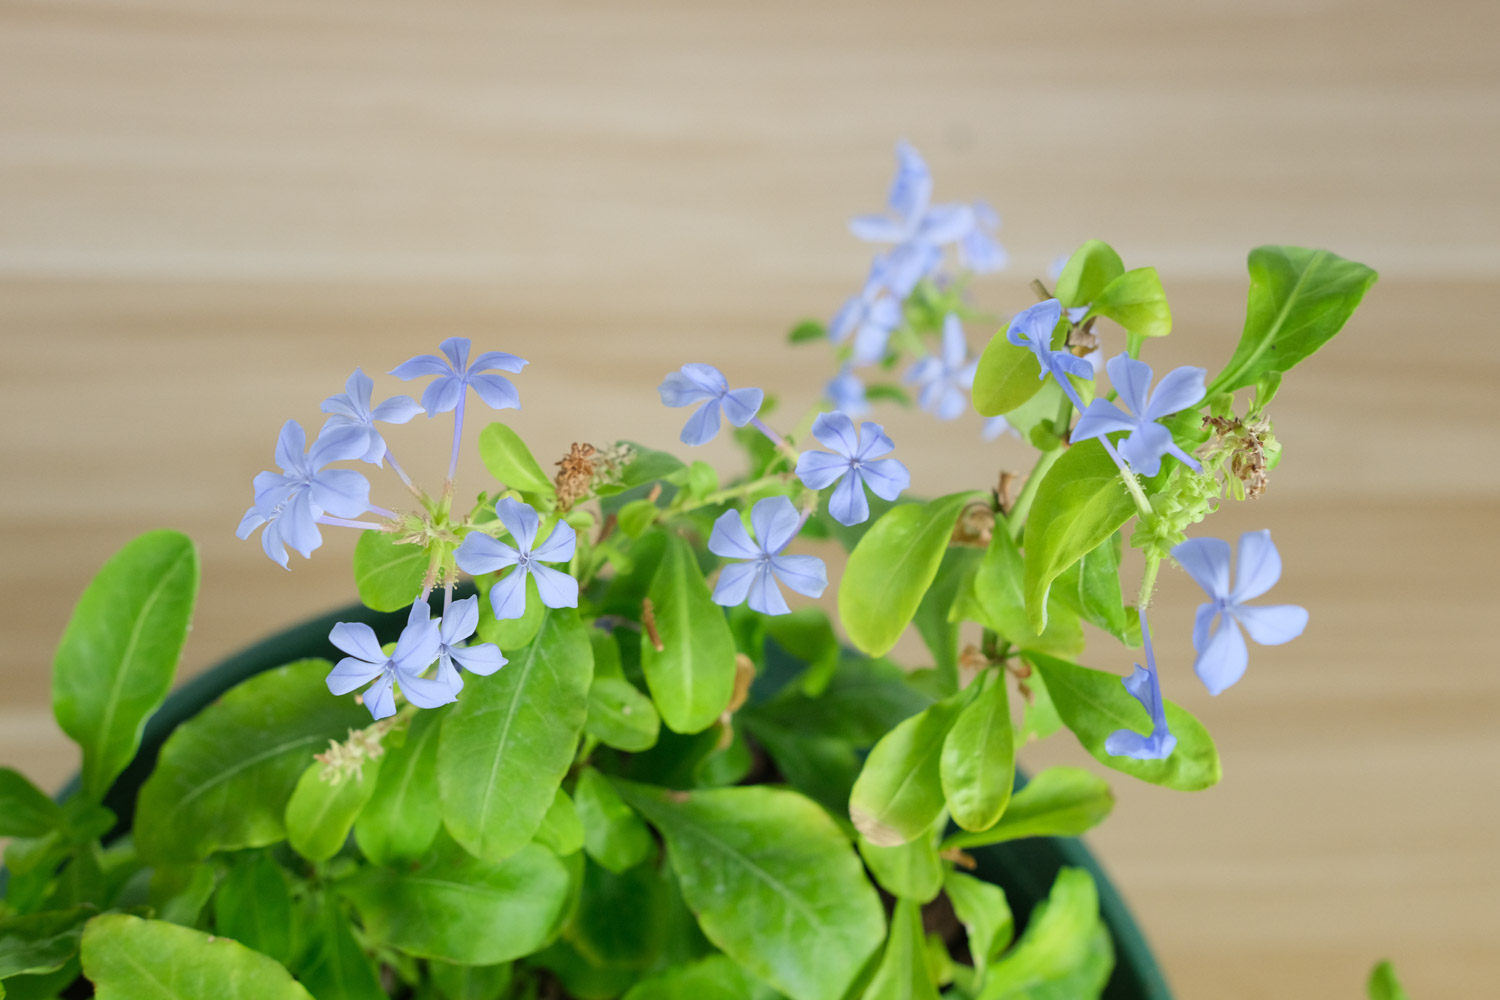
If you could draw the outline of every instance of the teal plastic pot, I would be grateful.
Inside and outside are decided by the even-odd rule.
[[[1117,961],[1104,995],[1107,1000],[1171,1000],[1170,991],[1140,929],[1122,899],[1090,851],[1077,838],[1032,838],[970,851],[978,865],[973,874],[1003,887],[1019,925],[1023,925],[1035,904],[1045,898],[1060,867],[1087,868],[1098,885],[1102,915],[1112,937]],[[335,622],[364,622],[372,626],[382,643],[395,641],[406,621],[406,612],[378,613],[357,604],[308,621],[270,637],[230,657],[179,687],[147,723],[139,752],[106,797],[105,803],[121,820],[112,837],[130,828],[138,792],[153,768],[161,746],[172,731],[240,682],[265,670],[305,658],[337,659],[343,655],[327,639]],[[58,797],[69,797],[78,785],[75,777]],[[0,890],[5,874],[0,868]]]

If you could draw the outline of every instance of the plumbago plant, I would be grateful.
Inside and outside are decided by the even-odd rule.
[[[1268,246],[1251,252],[1249,306],[1238,346],[1215,376],[1191,366],[1156,375],[1146,355],[1173,324],[1159,277],[1093,240],[1073,253],[1038,300],[1003,324],[971,305],[972,277],[1006,264],[987,205],[933,203],[931,174],[904,144],[887,214],[854,219],[855,235],[881,245],[866,282],[828,325],[802,323],[790,340],[831,343],[837,364],[824,401],[778,432],[776,400],[695,359],[663,378],[660,401],[686,410],[683,445],[732,433],[748,463],[736,476],[635,443],[575,444],[550,473],[503,420],[482,427],[476,446],[493,480],[464,493],[454,477],[475,406],[500,413],[519,406],[523,359],[453,338],[390,371],[423,391],[373,404],[373,380],[356,368],[314,439],[289,420],[239,528],[281,566],[320,547],[324,530],[357,530],[353,577],[365,606],[398,619],[387,635],[356,615],[327,636],[342,658],[301,660],[248,678],[170,734],[123,830],[104,803],[168,689],[192,611],[199,570],[191,542],[170,531],[141,536],[106,565],[79,602],[56,657],[58,723],[83,749],[82,781],[60,805],[12,771],[0,771],[0,828],[11,878],[0,916],[0,994],[46,996],[281,998],[787,998],[1098,997],[1115,961],[1089,872],[1065,868],[1019,934],[1003,889],[972,874],[976,854],[1008,840],[1085,832],[1111,811],[1111,789],[1096,772],[1057,766],[1018,782],[1017,752],[1066,729],[1107,770],[1186,792],[1214,785],[1221,763],[1204,725],[1163,695],[1188,680],[1182,666],[1156,663],[1148,618],[1159,571],[1177,566],[1205,590],[1193,631],[1196,677],[1217,695],[1243,679],[1252,642],[1277,646],[1302,632],[1308,612],[1264,599],[1280,576],[1280,555],[1266,531],[1221,541],[1197,526],[1222,503],[1260,497],[1282,453],[1269,411],[1283,376],[1341,330],[1376,274],[1327,252]],[[924,500],[884,427],[863,418],[882,401],[952,420],[977,409],[986,439],[1014,433],[1038,452],[1029,475],[1001,473],[979,453],[973,490]],[[398,463],[386,435],[422,414],[453,416],[446,478],[429,492]],[[830,539],[849,552],[836,592],[840,632],[822,608]],[[885,657],[914,624],[929,660],[907,671]],[[363,466],[391,469],[392,507],[374,505]],[[1387,965],[1371,977],[1372,996],[1401,995]],[[964,331],[1001,326],[976,359]],[[1086,624],[1112,643],[1084,656]]]

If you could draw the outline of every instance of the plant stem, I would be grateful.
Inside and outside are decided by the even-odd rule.
[[[758,417],[754,417],[751,421],[752,425],[770,440],[774,446],[786,456],[790,458],[794,467],[799,457],[799,452],[793,447],[779,434]]]
[[[1160,554],[1148,554],[1137,598],[1137,606],[1142,615],[1142,621],[1144,626],[1144,609],[1148,607],[1153,593],[1160,562]]]
[[[1020,541],[1026,519],[1040,483],[1052,466],[1063,454],[1064,449],[1060,447],[1046,452],[1042,452],[1030,473],[1007,517],[1007,524],[1013,541]]]
[[[444,491],[451,493],[451,485],[455,477],[462,436],[467,389],[465,385],[454,412],[454,434],[447,480],[448,488]]]
[[[788,472],[777,472],[712,493],[693,503],[689,503],[668,512],[671,513],[683,513],[707,506],[719,504],[762,487],[784,480],[792,474]]]

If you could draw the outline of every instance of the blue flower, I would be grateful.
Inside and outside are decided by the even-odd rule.
[[[866,391],[863,382],[847,367],[825,385],[825,395],[835,408],[853,417],[861,416],[870,411],[870,406],[866,398]]]
[[[495,504],[496,513],[516,544],[512,547],[478,531],[470,531],[454,554],[457,566],[474,576],[513,566],[514,570],[495,583],[490,592],[493,611],[497,619],[518,619],[524,614],[526,605],[526,577],[534,577],[543,605],[552,608],[577,607],[579,588],[576,580],[567,574],[540,564],[544,562],[568,562],[574,554],[577,533],[565,522],[559,521],[541,545],[535,544],[541,521],[533,507],[507,496]]]
[[[903,141],[897,144],[898,170],[888,197],[889,214],[859,216],[850,221],[850,230],[859,238],[870,242],[931,247],[939,247],[960,240],[975,227],[974,209],[964,204],[930,205],[933,183],[929,169],[914,147]]]
[[[447,685],[455,698],[465,685],[459,668],[484,676],[492,675],[509,661],[493,642],[465,646],[464,641],[474,635],[479,621],[478,595],[451,603],[439,620],[439,634],[437,679]],[[419,600],[412,605],[408,624],[413,625],[431,619],[427,601]]]
[[[424,390],[421,405],[430,417],[453,410],[463,402],[466,388],[472,388],[488,406],[495,409],[520,408],[519,396],[512,382],[503,376],[484,373],[496,370],[519,373],[528,362],[514,355],[504,352],[485,352],[469,363],[468,358],[471,342],[468,338],[454,337],[443,341],[440,347],[447,360],[431,355],[417,355],[391,371],[398,379],[409,380],[426,376],[438,376]]]
[[[722,606],[734,606],[747,601],[751,609],[767,615],[788,614],[790,610],[777,585],[777,581],[806,596],[820,597],[827,585],[827,571],[822,560],[813,556],[780,554],[797,534],[803,522],[788,497],[776,496],[758,500],[751,512],[751,521],[759,544],[750,538],[737,511],[728,510],[715,521],[708,545],[710,551],[721,557],[745,561],[727,565],[721,570],[712,599]]]
[[[882,499],[892,501],[910,485],[910,474],[902,462],[892,459],[875,460],[894,449],[893,443],[879,424],[864,422],[857,433],[851,419],[843,412],[819,414],[812,425],[812,436],[834,452],[804,451],[799,457],[795,472],[808,488],[821,491],[842,478],[841,483],[829,499],[829,513],[841,524],[852,525],[864,522],[870,513],[864,490],[865,485]]]
[[[1053,350],[1051,346],[1054,332],[1062,314],[1061,304],[1055,297],[1036,304],[1013,317],[1007,332],[1007,339],[1011,344],[1032,350],[1040,365],[1039,379],[1052,375],[1073,399],[1077,397],[1064,375],[1071,374],[1084,379],[1093,379],[1095,368],[1085,359],[1077,356],[1066,350]]]
[[[1236,580],[1231,588],[1230,550],[1228,542],[1213,538],[1189,539],[1172,548],[1171,555],[1205,591],[1211,600],[1198,608],[1193,633],[1193,645],[1198,654],[1194,669],[1211,694],[1219,694],[1237,682],[1247,670],[1248,652],[1241,625],[1259,645],[1279,645],[1299,636],[1305,628],[1309,618],[1307,610],[1295,605],[1250,606],[1243,603],[1265,594],[1280,578],[1282,562],[1267,530],[1244,533],[1239,539]]]
[[[1143,669],[1138,663],[1130,677],[1121,679],[1125,688],[1145,709],[1152,723],[1152,732],[1146,736],[1129,729],[1116,730],[1107,737],[1104,748],[1108,754],[1143,760],[1158,760],[1168,758],[1175,748],[1178,740],[1168,729],[1150,635],[1143,608],[1139,613],[1148,667]]]
[[[370,510],[368,481],[358,472],[323,468],[331,462],[361,458],[366,446],[346,436],[320,437],[304,455],[305,432],[298,422],[289,419],[280,432],[274,456],[283,473],[261,472],[254,478],[255,500],[243,517],[235,533],[243,540],[263,524],[262,543],[265,554],[284,568],[288,568],[287,545],[306,558],[323,542],[316,522],[326,513],[350,519]]]
[[[976,201],[972,207],[974,224],[968,233],[961,238],[958,244],[959,258],[964,265],[976,273],[987,273],[1004,269],[1008,263],[1008,254],[994,237],[1001,224],[1000,217],[990,205],[983,201]]]
[[[328,636],[333,645],[349,655],[340,661],[327,676],[327,686],[334,695],[344,695],[371,681],[376,683],[364,693],[363,701],[375,719],[383,719],[395,713],[393,686],[398,685],[408,701],[420,708],[435,708],[455,700],[455,695],[443,681],[420,676],[437,659],[440,642],[438,623],[413,614],[401,634],[391,655],[386,656],[371,626],[363,623],[337,623]]]
[[[896,276],[883,256],[875,260],[865,287],[841,307],[829,326],[829,337],[835,344],[842,343],[853,334],[853,364],[872,364],[884,358],[890,336],[903,322],[901,300],[905,293],[896,293],[887,282]],[[886,292],[900,295],[894,298]]]
[[[972,387],[977,368],[977,361],[968,361],[968,351],[961,322],[955,314],[949,314],[944,321],[943,340],[941,354],[928,356],[915,363],[907,372],[905,380],[919,386],[918,404],[924,409],[933,413],[943,420],[953,420],[962,414],[967,406],[966,392]]]
[[[1017,438],[1021,436],[1018,430],[1010,424],[1004,415],[989,418],[985,420],[982,430],[982,436],[985,441],[992,441],[1008,434]]]
[[[691,415],[680,436],[682,442],[689,445],[702,445],[713,439],[720,429],[720,409],[733,426],[742,427],[754,419],[763,401],[764,393],[758,388],[730,390],[726,379],[718,369],[706,364],[690,363],[665,378],[658,389],[663,404],[670,407],[682,407],[701,402],[701,406]]]
[[[373,424],[377,421],[398,424],[406,423],[423,410],[415,401],[404,395],[392,397],[372,408],[370,402],[374,382],[357,367],[347,381],[345,393],[329,397],[321,405],[321,410],[330,415],[320,432],[319,439],[335,441],[344,435],[362,446],[361,460],[382,466],[387,450],[383,437]]]
[[[1152,367],[1123,353],[1110,359],[1106,365],[1112,384],[1129,412],[1104,399],[1093,399],[1069,437],[1073,442],[1102,437],[1111,432],[1128,431],[1130,435],[1119,444],[1118,451],[1135,473],[1150,477],[1158,473],[1163,455],[1171,454],[1195,471],[1201,471],[1201,464],[1175,444],[1170,430],[1155,421],[1198,404],[1205,395],[1205,369],[1182,366],[1165,375],[1154,391],[1150,391]]]

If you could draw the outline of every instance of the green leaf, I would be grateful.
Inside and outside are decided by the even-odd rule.
[[[382,531],[367,530],[360,533],[354,549],[353,568],[356,586],[361,602],[371,609],[382,612],[394,612],[408,608],[419,593],[430,561],[429,549],[419,544],[398,542],[395,535]]]
[[[940,763],[944,742],[972,694],[971,688],[948,698],[902,722],[874,745],[852,790],[849,809],[853,825],[876,846],[894,846],[911,841],[931,828],[946,805],[940,775]]]
[[[572,763],[587,712],[593,653],[583,626],[574,609],[547,610],[537,638],[495,675],[469,687],[443,722],[439,740],[437,772],[443,818],[450,833],[471,855],[497,862],[524,847],[536,834],[561,782]]]
[[[1038,836],[1078,836],[1099,824],[1112,811],[1114,799],[1108,784],[1101,778],[1085,770],[1069,767],[1051,767],[1037,774],[1013,797],[1006,812],[997,824],[984,831],[955,833],[943,841],[943,849],[967,848]]]
[[[383,757],[363,761],[357,777],[352,775],[333,783],[324,777],[325,767],[321,762],[314,762],[303,771],[287,804],[285,818],[288,839],[294,850],[310,861],[327,861],[343,848],[359,815],[375,791]]]
[[[1370,1000],[1408,1000],[1408,995],[1397,978],[1392,962],[1383,960],[1372,969],[1367,984],[1367,990]]]
[[[787,339],[790,344],[798,344],[827,338],[827,333],[823,324],[815,320],[804,320],[789,331]]]
[[[1070,257],[1057,281],[1055,295],[1063,306],[1070,309],[1092,303],[1109,284],[1125,273],[1123,261],[1114,249],[1102,241],[1090,239]]]
[[[618,874],[639,864],[652,854],[655,843],[641,818],[626,804],[607,779],[592,768],[585,768],[580,772],[574,794],[578,818],[582,826],[584,847],[590,857],[606,869]]]
[[[714,954],[689,964],[672,967],[636,984],[624,996],[623,1000],[730,1000],[771,1000],[776,994],[747,975],[733,960],[722,954]]]
[[[477,634],[481,641],[495,644],[508,655],[513,656],[515,651],[531,643],[540,629],[547,610],[540,598],[535,577],[529,574],[526,581],[526,602],[522,617],[515,619],[497,619],[492,612],[489,597],[490,590],[496,582],[506,574],[518,571],[512,568],[496,576],[487,575],[478,578],[481,611]]]
[[[1251,251],[1248,262],[1250,281],[1246,319],[1241,338],[1231,360],[1207,388],[1208,395],[1252,385],[1267,374],[1285,372],[1315,352],[1343,328],[1378,275],[1374,270],[1326,251],[1287,246],[1264,246]]]
[[[324,893],[314,900],[315,908],[308,921],[312,936],[309,958],[304,966],[298,969],[299,980],[321,1000],[385,1000],[387,994],[381,989],[378,972],[371,959],[354,935],[350,919],[339,903]]]
[[[53,708],[60,727],[82,748],[82,794],[98,802],[137,751],[146,719],[161,705],[169,690],[190,624],[199,582],[199,561],[193,542],[179,532],[151,531],[130,541],[101,568],[79,599],[57,649],[53,673]]]
[[[810,696],[816,697],[826,689],[839,665],[842,650],[829,618],[820,608],[799,608],[789,614],[765,617],[766,633],[786,652],[807,666],[797,680],[801,690]]]
[[[621,484],[628,489],[669,477],[686,468],[685,464],[669,453],[651,449],[629,442],[621,441],[620,445],[628,445],[632,450],[633,456],[629,464],[621,472]]]
[[[97,1000],[183,1000],[187,998],[212,997],[216,1000],[312,1000],[311,996],[277,961],[230,940],[161,921],[146,920],[123,914],[106,914],[90,920],[82,940],[82,965],[85,976],[95,985]]]
[[[481,458],[490,474],[510,489],[550,496],[554,490],[552,481],[514,430],[507,425],[497,422],[486,426],[479,436],[479,450]]]
[[[796,793],[762,786],[727,788],[676,794],[620,781],[621,795],[662,833],[683,894],[707,938],[752,974],[795,1000],[840,1000],[879,944],[885,930],[880,903],[846,837],[818,806]]]
[[[1038,653],[1027,653],[1026,658],[1042,676],[1063,723],[1074,732],[1082,746],[1100,763],[1148,782],[1182,790],[1200,790],[1216,784],[1221,776],[1221,765],[1211,737],[1197,719],[1171,701],[1164,700],[1166,721],[1178,744],[1166,760],[1141,760],[1108,754],[1103,746],[1109,734],[1121,728],[1149,733],[1151,724],[1145,709],[1124,688],[1121,676],[1081,666]]]
[[[134,826],[135,843],[143,858],[156,862],[200,860],[213,853],[274,844],[286,836],[284,818],[287,802],[313,755],[370,721],[368,711],[350,698],[330,698],[324,680],[331,666],[326,660],[304,660],[251,677],[173,731],[164,745],[156,767],[141,790]]]
[[[152,872],[149,889],[149,899],[156,919],[187,926],[196,926],[199,916],[215,889],[215,871],[211,865],[199,862],[182,864],[158,865]]]
[[[1099,996],[1113,966],[1113,953],[1108,933],[1099,917],[1097,890],[1091,876],[1084,869],[1061,868],[1046,901],[1035,909],[1019,942],[990,968],[980,1000],[1064,1000],[1088,1000]]]
[[[340,892],[352,901],[371,940],[416,956],[474,965],[489,965],[522,957],[538,950],[551,938],[567,907],[570,881],[565,865],[545,848],[529,843],[496,865],[451,849],[430,864],[408,870],[362,868],[340,886]]]
[[[641,969],[653,965],[663,946],[666,928],[662,920],[667,903],[668,882],[654,865],[639,865],[615,873],[591,861],[583,866],[582,882],[575,915],[565,933],[566,939],[587,961],[596,966]]]
[[[625,503],[617,513],[617,522],[620,530],[631,539],[637,538],[650,528],[660,511],[653,499],[642,498]]]
[[[1130,334],[1140,337],[1158,337],[1170,334],[1172,326],[1171,312],[1158,275],[1154,267],[1132,269],[1117,277],[1101,290],[1093,300],[1089,315],[1106,317],[1116,322]]]
[[[514,977],[514,966],[510,962],[484,966],[470,966],[434,961],[428,964],[428,972],[432,983],[442,1000],[493,1000],[511,995],[508,991]]]
[[[1040,674],[1033,670],[1024,682],[1026,687],[1022,725],[1016,729],[1016,744],[1018,750],[1034,740],[1038,741],[1046,739],[1063,727],[1045,683]]]
[[[648,592],[653,608],[657,632],[662,648],[658,650],[647,630],[641,630],[641,662],[648,687],[666,725],[676,732],[697,734],[718,720],[728,705],[733,692],[736,656],[733,636],[720,606],[715,604],[687,540],[676,534],[670,536]]]
[[[1119,577],[1120,539],[1118,534],[1084,555],[1055,579],[1050,592],[1052,597],[1059,599],[1090,623],[1132,646],[1140,646],[1139,626],[1132,628],[1125,612]],[[1041,648],[1032,643],[1030,648]]]
[[[0,979],[23,975],[41,975],[60,969],[77,954],[85,923],[99,911],[94,905],[82,905],[67,909],[40,912],[32,914],[0,916]]]
[[[849,638],[856,647],[870,655],[879,657],[891,649],[912,619],[936,574],[961,509],[980,495],[966,492],[948,495],[925,504],[902,504],[891,509],[864,535],[851,554],[838,593],[839,612]]]
[[[1036,355],[1030,349],[1009,343],[1005,330],[1001,330],[994,335],[980,357],[973,386],[972,397],[975,409],[982,415],[989,417],[1002,415],[1021,407],[1040,392],[1044,384]]]
[[[939,992],[934,984],[928,967],[920,904],[908,899],[898,899],[891,920],[890,936],[883,956],[874,978],[863,995],[864,1000],[938,1000]]]
[[[1039,486],[1024,532],[1025,544],[1024,594],[1027,613],[1034,633],[1042,634],[1047,622],[1047,598],[1052,581],[1076,561],[1102,543],[1129,520],[1135,509],[1117,468],[1096,438],[1071,446],[1051,468]]]
[[[232,938],[249,947],[284,963],[291,961],[294,949],[292,901],[287,877],[282,868],[262,853],[241,860],[227,872],[212,901],[216,935]]]
[[[0,837],[41,837],[58,828],[62,822],[62,811],[49,797],[18,772],[10,768],[0,768]]]
[[[971,959],[978,982],[981,986],[989,964],[997,958],[1011,942],[1014,932],[1014,919],[1004,892],[998,885],[951,870],[944,878],[944,888],[957,918],[965,927]]]
[[[1049,612],[1046,625],[1040,635],[1033,631],[1025,606],[1024,583],[1025,566],[1021,554],[1007,531],[997,526],[984,557],[975,573],[972,584],[978,620],[1014,646],[1070,655],[1080,653],[1085,645],[1078,618],[1066,608],[1059,614],[1057,604],[1049,598]]]
[[[933,657],[934,668],[941,679],[944,693],[950,694],[959,688],[958,645],[961,618],[960,597],[971,591],[974,577],[985,553],[970,547],[951,547],[944,554],[936,578],[922,599],[914,618],[914,623]],[[1002,524],[996,533],[1005,534]]]
[[[584,829],[574,802],[560,787],[537,832],[535,840],[561,858],[578,852],[584,845]]]
[[[404,741],[395,746],[389,737],[378,771],[365,774],[364,781],[374,785],[373,792],[355,822],[354,831],[357,844],[364,855],[376,864],[388,865],[419,858],[431,847],[442,823],[437,780],[437,760],[440,725],[446,714],[446,708],[418,712],[408,727]]]
[[[984,830],[993,826],[1005,811],[1010,800],[1015,768],[1015,749],[1005,677],[1002,670],[987,670],[975,686],[980,690],[963,709],[944,740],[940,760],[941,786],[954,822],[965,830]]]
[[[596,676],[589,691],[586,731],[605,745],[628,752],[642,752],[655,745],[659,737],[661,721],[654,703],[631,683],[621,677],[604,677]]]
[[[936,898],[942,887],[944,865],[938,855],[935,835],[938,824],[934,824],[934,829],[908,843],[889,847],[876,846],[860,835],[857,840],[857,847],[879,886],[894,896],[925,904]]]

